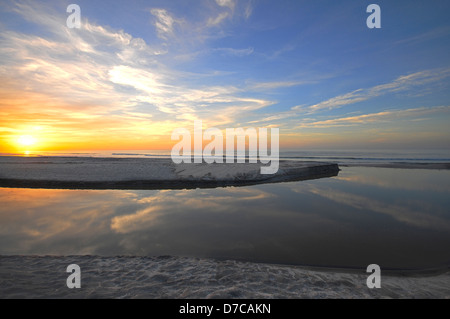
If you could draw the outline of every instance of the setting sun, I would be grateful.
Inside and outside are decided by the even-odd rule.
[[[27,135],[22,135],[24,136],[20,136],[17,141],[18,141],[19,144],[23,146],[31,146],[35,144],[36,144],[37,140],[33,136]]]

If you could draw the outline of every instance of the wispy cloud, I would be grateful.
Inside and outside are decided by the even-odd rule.
[[[9,31],[1,33],[2,45],[0,52],[2,60],[0,75],[12,83],[21,84],[31,91],[56,97],[65,102],[61,104],[77,103],[101,109],[107,113],[118,112],[133,112],[138,115],[143,106],[149,111],[156,112],[153,116],[153,120],[166,120],[168,115],[180,120],[193,119],[204,116],[214,119],[218,109],[222,111],[221,121],[233,121],[242,112],[246,112],[270,105],[271,101],[241,95],[242,91],[230,86],[213,86],[205,84],[189,85],[183,82],[184,74],[171,68],[160,61],[161,48],[148,45],[143,39],[134,37],[126,32],[105,27],[83,20],[82,28],[78,30],[65,28],[65,20],[47,11],[38,5],[19,2],[17,11],[26,19],[40,25],[55,36],[44,39],[38,36]],[[151,13],[155,16],[155,27],[160,37],[166,38],[174,33],[174,26],[178,20],[172,17],[169,12],[163,9],[152,9]],[[212,50],[225,54],[239,57],[251,54],[253,49],[218,48]],[[229,8],[234,8],[234,2],[223,1],[220,5]]]
[[[196,83],[189,82],[190,74],[173,69],[166,61],[167,49],[158,43],[150,45],[141,38],[134,37],[127,32],[96,24],[83,17],[80,29],[68,29],[65,25],[64,15],[57,14],[37,2],[17,2],[12,9],[23,18],[49,35],[44,37],[27,32],[5,30],[0,35],[0,79],[2,86],[0,93],[0,138],[4,141],[38,126],[44,129],[45,135],[48,140],[64,135],[66,145],[82,144],[89,140],[106,141],[113,139],[141,143],[151,140],[151,136],[169,136],[174,127],[190,127],[195,119],[201,119],[209,126],[220,126],[232,123],[249,113],[274,104],[269,100],[255,97],[232,85],[213,85],[201,78],[221,78],[222,72],[212,72],[207,75],[197,75]],[[155,30],[160,38],[167,41],[176,36],[176,26],[181,21],[163,9],[152,9]],[[240,57],[252,54],[253,49],[216,48],[210,49],[225,55]],[[232,7],[231,3],[223,2],[228,11]]]
[[[236,2],[235,0],[216,0],[216,2],[219,6],[226,7],[230,8],[231,10],[235,10],[234,9]]]
[[[305,82],[299,81],[279,81],[275,82],[263,82],[252,84],[249,85],[249,89],[254,90],[261,90],[263,91],[276,89],[280,88],[284,88],[296,86],[300,85],[313,83],[314,82],[304,81]]]
[[[218,26],[225,22],[227,19],[231,19],[235,16],[238,15],[248,20],[252,13],[253,9],[251,1],[240,1],[239,4],[237,0],[216,0],[217,7],[220,7],[221,11],[217,12],[212,16],[208,18],[207,23],[207,27],[213,27]]]
[[[253,10],[253,8],[251,2],[249,1],[245,7],[244,11],[244,15],[245,19],[249,19],[252,14]]]
[[[331,110],[346,105],[360,102],[383,95],[390,93],[395,93],[408,90],[420,86],[440,81],[450,76],[450,69],[439,69],[435,70],[427,70],[406,75],[399,77],[393,81],[385,84],[378,85],[368,89],[358,89],[348,93],[341,95],[332,98],[310,106],[307,109],[311,112],[316,112],[324,109]],[[295,110],[305,109],[296,106],[291,109]]]
[[[338,118],[328,120],[305,123],[298,127],[315,127],[350,126],[348,125],[388,122],[403,120],[411,121],[411,118],[418,119],[423,116],[438,113],[443,113],[450,112],[450,106],[437,106],[435,107],[427,107],[413,108],[401,110],[392,110],[368,114]]]
[[[229,18],[229,13],[227,12],[221,12],[220,14],[215,17],[210,17],[208,20],[207,25],[210,26],[216,26],[223,22],[228,16]]]
[[[448,36],[450,33],[450,27],[446,26],[442,27],[441,27],[428,31],[424,32],[420,34],[400,40],[395,43],[397,44],[414,44],[423,42],[442,37]]]
[[[319,103],[308,107],[309,111],[315,111],[323,109],[331,109],[343,106],[344,105],[351,104],[363,101],[368,99],[369,97],[363,93],[363,89],[359,89],[352,92],[332,98],[328,100]],[[296,106],[292,110],[299,110],[303,108]]]
[[[154,23],[157,31],[158,36],[163,39],[167,39],[167,37],[172,36],[174,32],[174,27],[177,22],[169,13],[168,10],[155,8],[150,10],[151,13],[156,19]]]
[[[440,217],[413,210],[403,205],[387,204],[383,202],[363,196],[338,191],[330,189],[324,191],[313,187],[310,191],[319,196],[335,202],[344,205],[365,211],[369,210],[373,212],[389,216],[400,222],[422,228],[427,228],[441,230],[449,230],[450,228],[447,222]]]
[[[216,0],[216,3],[218,6],[230,9],[230,10],[222,12],[220,12],[217,16],[209,18],[207,24],[209,26],[216,26],[222,23],[225,19],[229,18],[233,15],[236,2],[233,0]]]
[[[245,56],[250,55],[254,52],[254,49],[252,48],[241,49],[227,48],[217,48],[210,51],[212,51],[233,56],[241,57]]]
[[[413,115],[419,115],[420,111],[427,112],[442,111],[441,107],[430,110],[426,108],[421,109],[412,109],[408,111],[396,111],[388,110],[374,114],[361,115],[358,117],[350,116],[342,118],[318,121],[314,117],[319,113],[366,101],[381,96],[389,94],[406,93],[414,92],[414,94],[421,90],[428,92],[432,92],[429,85],[438,85],[444,79],[450,77],[450,69],[440,69],[426,70],[398,77],[394,81],[368,88],[361,88],[311,105],[305,104],[300,104],[292,107],[288,110],[280,112],[276,114],[266,113],[260,119],[250,122],[255,124],[273,122],[291,128],[329,126],[343,126],[352,124],[351,120],[370,121],[381,120],[385,114],[387,119],[390,115],[395,116],[397,113],[398,119],[402,116],[410,117]],[[266,90],[321,82],[318,80],[312,81],[288,81],[260,83],[249,86],[249,89]],[[287,124],[286,119],[303,122],[301,125],[292,125],[292,123]],[[305,115],[311,118],[312,119],[305,119]]]

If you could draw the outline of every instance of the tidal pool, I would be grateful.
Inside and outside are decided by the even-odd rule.
[[[244,187],[232,187],[211,189],[146,191],[106,190],[61,190],[0,188],[0,255],[43,255],[158,256],[165,255],[230,259],[258,262],[346,268],[359,268],[378,263],[384,269],[410,269],[443,268],[450,266],[450,171],[359,167],[344,167],[337,177],[305,181]]]

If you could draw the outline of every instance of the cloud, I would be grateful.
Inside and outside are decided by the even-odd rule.
[[[442,68],[444,69],[436,69],[426,70],[406,75],[399,76],[394,81],[368,88],[355,90],[312,105],[304,104],[300,104],[289,108],[288,110],[279,112],[277,114],[265,113],[262,118],[249,123],[268,123],[266,122],[278,123],[289,130],[303,128],[342,126],[381,121],[387,121],[391,119],[411,118],[425,114],[429,114],[437,112],[444,112],[447,107],[421,108],[405,110],[388,110],[378,113],[323,120],[318,121],[317,118],[313,118],[318,113],[329,110],[340,108],[344,106],[358,103],[387,94],[396,94],[400,92],[407,93],[414,92],[415,95],[419,90],[424,90],[429,93],[430,85],[439,85],[442,81],[450,76],[450,69]],[[249,90],[267,90],[298,85],[318,83],[318,81],[283,81],[277,82],[257,83],[249,86]],[[304,115],[311,117],[308,120]],[[297,125],[300,120],[301,124]]]
[[[403,119],[408,120],[412,118],[418,118],[418,117],[436,113],[449,112],[450,110],[450,106],[439,106],[435,107],[428,107],[414,108],[402,110],[393,110],[361,115],[340,118],[321,121],[316,121],[311,123],[307,123],[300,126],[301,127],[316,127],[347,126],[355,124],[362,124],[386,122],[398,121]]]
[[[423,42],[442,37],[447,37],[450,33],[450,27],[448,26],[442,26],[444,27],[439,27],[435,29],[421,33],[422,34],[415,35],[411,37],[397,41],[395,44],[404,44],[406,43],[411,44],[415,44]]]
[[[41,123],[49,132],[69,134],[74,130],[78,130],[77,134],[87,136],[100,133],[95,127],[127,132],[138,131],[140,137],[145,127],[150,125],[165,133],[172,127],[190,124],[195,118],[222,125],[233,122],[247,113],[272,105],[272,101],[254,97],[231,85],[212,85],[210,79],[222,77],[221,72],[204,75],[196,75],[196,84],[192,83],[190,74],[178,71],[170,66],[164,56],[169,54],[164,47],[157,44],[148,45],[142,38],[137,38],[124,31],[93,23],[83,16],[80,29],[66,29],[64,17],[35,2],[18,2],[15,6],[15,11],[45,33],[45,37],[28,32],[5,30],[0,34],[0,77],[3,87],[0,91],[0,98],[2,119],[0,125],[10,132]],[[162,39],[175,35],[175,26],[180,22],[164,9],[152,9],[158,34]],[[253,49],[217,48],[209,51],[240,57],[252,54]],[[228,9],[231,3],[223,2]]]
[[[149,94],[149,95],[153,95],[160,94],[163,90],[164,84],[161,83],[161,78],[156,74],[152,72],[131,67],[122,65],[111,67],[108,73],[110,81],[114,83],[119,84],[130,86],[136,89]]]
[[[304,84],[313,83],[311,82],[291,81],[280,81],[276,82],[262,82],[249,85],[249,89],[254,90],[259,90],[263,91],[276,89],[296,86]]]
[[[166,39],[174,33],[174,26],[177,22],[168,12],[167,10],[154,8],[150,10],[151,14],[156,17],[155,25],[157,32],[158,36],[163,39]]]
[[[358,89],[348,93],[341,95],[332,98],[310,106],[308,108],[309,112],[315,112],[326,109],[327,110],[338,108],[345,105],[352,104],[360,102],[383,95],[390,93],[395,93],[412,89],[426,84],[435,83],[450,76],[450,69],[438,69],[436,70],[427,70],[406,75],[401,76],[389,83],[379,85],[366,89]],[[296,106],[291,109],[293,110],[299,110],[300,108]]]
[[[219,48],[211,50],[214,52],[218,52],[226,55],[233,56],[241,57],[251,55],[254,51],[254,49],[252,48],[243,49],[225,48]]]
[[[250,3],[249,1],[244,10],[244,15],[245,19],[249,19],[250,15],[251,16],[253,9],[251,5],[251,1]]]
[[[227,12],[222,12],[217,16],[213,18],[214,17],[211,17],[208,19],[207,26],[216,26],[223,22],[228,16],[229,18],[229,13]]]
[[[368,99],[368,97],[364,95],[361,89],[349,93],[335,97],[330,99],[311,106],[308,108],[313,111],[324,109],[329,109],[338,108],[338,107],[363,101]],[[295,110],[300,109],[297,107],[292,108]]]
[[[223,23],[227,19],[231,19],[236,16],[243,17],[246,21],[251,16],[253,8],[252,9],[251,1],[241,2],[238,5],[238,2],[234,0],[216,0],[216,4],[223,10],[225,9],[227,11],[215,12],[214,16],[208,18],[207,23],[207,27],[214,27],[218,26]]]
[[[219,6],[223,7],[227,7],[231,9],[232,10],[234,10],[236,3],[234,0],[216,0],[216,2]]]

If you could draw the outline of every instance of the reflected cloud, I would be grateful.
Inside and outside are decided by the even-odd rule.
[[[141,210],[137,211],[136,214],[113,217],[111,223],[111,229],[119,233],[127,233],[147,228],[151,226],[154,226],[158,217],[163,211],[163,207],[158,206],[154,206]]]
[[[114,217],[111,222],[111,229],[118,233],[129,233],[144,230],[154,226],[158,224],[158,218],[165,216],[177,214],[187,209],[188,210],[194,208],[199,211],[208,211],[212,214],[226,213],[230,210],[230,206],[246,205],[245,202],[249,202],[267,199],[276,197],[275,195],[261,190],[249,188],[229,188],[225,190],[218,190],[216,195],[211,194],[211,192],[199,190],[175,191],[161,191],[153,196],[141,198],[137,198],[131,199],[137,203],[151,206],[130,214]]]
[[[124,201],[129,197],[129,193],[124,192],[76,191],[33,189],[0,189],[0,200],[2,204],[0,211],[0,236],[3,240],[0,248],[1,254],[40,254],[62,254],[79,253],[79,249],[86,253],[94,253],[99,243],[91,246],[89,252],[79,247],[89,242],[99,234],[105,231],[106,222],[111,215],[120,210],[115,207],[118,201]],[[83,238],[82,243],[79,239]]]
[[[362,184],[348,180],[342,180],[336,177],[299,182],[210,189],[146,191],[8,189],[0,188],[0,254],[68,255],[85,254],[114,256],[119,255],[171,255],[235,259],[275,263],[356,266],[374,259],[391,267],[436,266],[447,262],[450,224],[448,212],[448,196],[444,193],[426,189],[421,191]],[[342,172],[346,177],[364,173],[358,169],[347,168]],[[393,170],[393,178],[401,178],[408,172]],[[368,171],[365,177],[381,172],[377,169],[372,172]],[[449,185],[437,184],[448,190]]]
[[[335,179],[352,184],[357,184],[396,189],[426,191],[443,192],[450,193],[450,189],[448,186],[448,182],[450,179],[450,171],[446,170],[430,170],[408,169],[401,169],[403,174],[402,173],[400,178],[397,173],[399,169],[386,168],[354,167],[349,174],[345,168]]]
[[[439,230],[450,230],[450,221],[434,215],[435,211],[432,210],[424,212],[417,212],[414,207],[408,207],[404,201],[402,205],[398,204],[391,204],[385,201],[383,202],[364,196],[334,190],[330,188],[325,189],[313,188],[309,191],[314,194],[335,202],[355,208],[363,212],[367,210],[378,213],[384,214],[389,216],[400,222],[423,228],[429,228]]]

